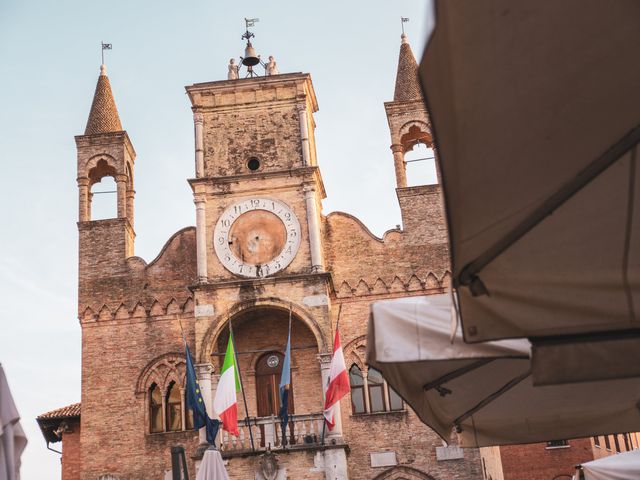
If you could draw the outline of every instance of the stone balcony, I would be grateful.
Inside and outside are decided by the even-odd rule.
[[[260,417],[253,417],[248,420],[238,420],[239,437],[234,436],[225,431],[221,431],[218,440],[220,452],[224,458],[257,454],[262,454],[266,451],[320,450],[338,446],[346,447],[340,438],[328,437],[329,431],[325,432],[324,446],[322,441],[323,413],[312,413],[310,414],[293,414],[289,416],[289,422],[287,429],[286,442],[283,442],[280,420],[278,416]],[[254,450],[251,444],[250,428],[253,436]]]

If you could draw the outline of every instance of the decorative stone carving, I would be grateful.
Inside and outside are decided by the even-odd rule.
[[[279,74],[279,73],[276,62],[273,56],[269,56],[269,61],[266,65],[266,75],[268,76],[275,75]]]
[[[279,471],[278,460],[275,454],[271,450],[267,450],[265,454],[261,456],[260,465],[260,470],[259,472],[265,480],[276,480]]]
[[[238,67],[235,63],[235,59],[231,58],[228,67],[228,80],[231,80],[238,79]]]

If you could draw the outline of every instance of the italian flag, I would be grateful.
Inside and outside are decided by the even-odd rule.
[[[333,354],[330,367],[329,382],[325,397],[324,416],[328,427],[331,432],[335,424],[334,416],[336,408],[339,408],[339,402],[341,398],[350,392],[350,386],[341,344],[339,330],[336,330],[334,342]]]
[[[220,418],[223,424],[223,429],[227,431],[232,435],[239,436],[238,426],[237,399],[236,393],[241,391],[235,354],[232,334],[230,333],[229,340],[213,404],[214,410]]]

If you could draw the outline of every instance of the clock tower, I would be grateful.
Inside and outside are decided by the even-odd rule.
[[[192,287],[195,305],[195,341],[200,383],[215,388],[222,358],[215,353],[223,350],[232,324],[239,351],[254,351],[256,345],[249,340],[259,336],[263,351],[278,351],[286,335],[287,317],[294,319],[294,335],[300,343],[305,337],[314,350],[308,361],[317,365],[302,375],[293,372],[296,385],[295,411],[319,411],[324,402],[322,385],[327,384],[337,311],[331,304],[333,288],[324,258],[321,204],[325,192],[316,157],[313,114],[318,108],[310,75],[305,73],[273,74],[263,76],[195,84],[185,88],[193,106],[195,134],[195,178],[189,179],[196,207],[197,281]],[[278,396],[270,380],[259,372],[275,368],[240,354],[238,367],[247,381],[246,390],[256,392],[247,399],[250,415],[255,410],[261,416],[277,414],[276,406],[270,399]],[[346,450],[337,447],[324,456],[327,467],[346,472]],[[339,411],[336,426],[328,435],[337,446],[342,445],[342,428]],[[244,405],[239,405],[239,418],[245,418]],[[296,327],[308,333],[296,333]]]
[[[309,74],[294,73],[196,84],[186,87],[194,111],[196,164],[196,177],[190,181],[194,193],[198,242],[198,279],[201,284],[245,278],[265,278],[275,275],[310,274],[324,271],[320,226],[320,203],[325,194],[315,152],[313,112],[317,111],[316,98]]]

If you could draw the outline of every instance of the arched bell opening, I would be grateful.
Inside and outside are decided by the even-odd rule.
[[[431,134],[427,131],[424,126],[412,125],[401,138],[401,143],[404,153],[404,162],[406,166],[407,186],[436,184],[439,183],[432,138]]]

